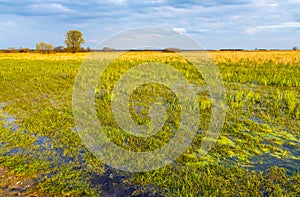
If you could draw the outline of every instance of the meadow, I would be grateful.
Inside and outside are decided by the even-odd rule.
[[[157,170],[134,173],[120,171],[106,165],[89,152],[76,131],[72,108],[72,97],[75,80],[81,65],[87,57],[87,53],[68,54],[0,53],[0,193],[7,195],[19,194],[26,196],[104,196],[109,195],[146,196],[300,196],[300,51],[213,51],[209,54],[219,70],[226,90],[226,118],[220,135],[211,151],[205,156],[201,155],[201,142],[205,136],[212,111],[211,110],[212,103],[206,91],[196,92],[201,112],[198,133],[187,150],[171,164]],[[180,124],[180,104],[174,93],[169,89],[159,84],[150,84],[138,87],[130,97],[129,111],[134,121],[141,125],[149,123],[149,103],[159,99],[165,104],[167,111],[167,122],[156,135],[146,138],[132,136],[120,129],[113,116],[111,106],[113,89],[120,77],[136,65],[147,62],[158,62],[172,66],[182,73],[191,84],[205,86],[205,81],[201,75],[188,61],[184,60],[176,53],[148,52],[131,52],[123,54],[111,63],[101,77],[101,83],[94,89],[96,113],[99,123],[105,127],[105,133],[115,144],[125,149],[140,152],[152,151],[166,144]],[[101,53],[103,58],[113,52]],[[196,57],[199,52],[187,52]]]

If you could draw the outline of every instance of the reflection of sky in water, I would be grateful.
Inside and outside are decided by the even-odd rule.
[[[283,167],[287,169],[288,169],[289,173],[297,172],[298,169],[299,171],[300,161],[300,160],[290,159],[280,159],[270,154],[265,154],[251,158],[251,162],[255,163],[249,169],[265,171],[267,170],[267,168],[274,166]],[[299,157],[300,153],[298,150],[298,155]]]
[[[54,140],[46,136],[38,136],[35,134],[31,134],[25,130],[21,130],[19,125],[15,122],[18,121],[12,116],[6,113],[1,113],[1,103],[0,105],[0,117],[4,124],[1,126],[4,128],[9,128],[11,132],[20,132],[27,135],[31,135],[37,138],[31,147],[22,148],[20,147],[5,147],[10,145],[3,141],[0,143],[0,147],[2,151],[1,156],[5,156],[7,157],[17,155],[21,157],[28,157],[28,155],[33,156],[31,159],[41,159],[50,162],[51,168],[56,169],[54,168],[59,167],[65,164],[76,164],[78,168],[84,170],[87,163],[84,159],[86,152],[85,148],[80,148],[74,156],[75,157],[65,156],[63,148],[55,148],[53,144]],[[124,188],[124,182],[131,177],[123,173],[113,169],[109,167],[105,167],[105,172],[100,175],[96,172],[90,172],[91,176],[90,180],[94,187],[101,187],[102,194],[105,196],[114,196],[115,192],[115,188],[119,188],[122,194],[126,194],[130,196],[135,192],[137,188],[143,186],[129,185],[129,184]],[[146,196],[151,196],[153,190],[159,191],[158,189],[151,186],[145,186],[145,190],[143,194]],[[38,182],[44,178],[41,177],[46,177],[50,178],[60,172],[56,170],[57,171],[48,172],[45,174],[40,176],[36,181]],[[79,128],[72,128],[72,130],[81,129]],[[1,116],[5,115],[5,118]],[[26,193],[26,190],[22,191]]]
[[[25,155],[34,155],[34,158],[39,159],[44,159],[48,161],[55,161],[52,165],[60,165],[65,164],[71,162],[79,161],[80,165],[83,165],[85,163],[84,159],[85,150],[83,149],[79,150],[75,158],[68,157],[63,154],[64,150],[61,148],[53,148],[53,140],[46,136],[38,136],[35,134],[31,134],[25,130],[21,130],[19,125],[17,123],[17,119],[11,115],[7,113],[3,112],[3,108],[7,105],[5,104],[0,104],[0,121],[2,121],[2,127],[10,129],[11,132],[21,132],[25,134],[31,135],[37,138],[32,147],[28,147],[25,149],[18,147],[14,147],[1,154],[4,156],[10,156],[18,154]],[[277,146],[281,150],[289,152],[291,155],[286,158],[281,158],[275,157],[273,152],[264,153],[261,155],[254,156],[251,158],[249,163],[243,166],[252,170],[259,170],[266,171],[270,167],[275,166],[287,168],[289,171],[291,173],[299,169],[300,163],[300,156],[299,141],[294,140],[284,136],[280,131],[276,130],[271,133],[263,136],[261,143],[266,144],[273,146]],[[136,106],[140,102],[133,99],[133,106],[134,110],[137,115],[141,115],[143,110],[145,109],[145,106]],[[231,158],[227,158],[223,164],[238,165],[238,159],[236,155]],[[252,116],[248,119],[258,124],[265,124],[265,122],[259,118],[254,116]],[[260,137],[254,133],[249,130],[241,130],[241,132],[249,133],[253,137]],[[272,139],[283,142],[281,146],[271,141],[265,139]],[[5,141],[0,143],[0,148],[3,148],[7,145]],[[234,143],[235,142],[235,138],[229,135],[229,139]],[[199,130],[199,134],[203,134],[203,130]],[[80,128],[72,128],[73,131]],[[297,136],[292,136],[296,139],[297,139]],[[238,120],[242,121],[243,117]],[[33,151],[33,146],[35,148]],[[289,144],[293,143],[294,145]]]

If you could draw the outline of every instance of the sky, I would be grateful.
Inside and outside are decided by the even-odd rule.
[[[0,0],[0,48],[5,49],[9,47],[20,48],[20,47],[35,48],[35,44],[42,41],[53,44],[55,46],[64,45],[64,41],[66,32],[73,29],[80,30],[83,34],[85,41],[84,47],[94,48],[101,42],[118,33],[141,27],[156,27],[169,28],[186,35],[197,42],[204,49],[242,48],[247,49],[263,48],[268,49],[291,49],[295,46],[300,47],[300,0],[287,0],[283,1],[275,0],[84,0],[12,0]]]

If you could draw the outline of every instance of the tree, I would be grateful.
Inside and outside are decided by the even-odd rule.
[[[166,48],[162,51],[165,52],[170,52],[171,53],[180,52],[180,49],[178,48]]]
[[[57,52],[64,52],[65,50],[66,49],[62,46],[58,46],[54,48],[54,51]]]
[[[76,30],[71,30],[67,32],[66,36],[65,43],[67,47],[67,49],[73,53],[74,53],[81,49],[81,45],[85,43],[84,39],[82,37],[82,33],[80,31]]]
[[[41,43],[37,43],[36,46],[36,51],[44,53],[50,53],[48,52],[53,51],[53,46],[52,44],[48,44],[44,42],[39,42]]]
[[[90,47],[87,47],[86,50],[86,52],[91,52],[91,51]]]
[[[106,52],[116,51],[115,50],[114,48],[107,47],[103,47],[103,49],[102,50]]]
[[[21,49],[20,47],[18,51],[21,53],[26,53],[30,52],[30,49],[29,48],[25,48],[21,47]]]
[[[12,47],[8,47],[8,49],[6,50],[8,53],[12,53],[16,52],[16,49]]]
[[[294,49],[292,50],[298,50],[300,49],[296,46],[292,48]]]

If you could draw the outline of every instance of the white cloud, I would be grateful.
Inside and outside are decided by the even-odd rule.
[[[127,2],[127,0],[108,0],[112,3],[117,4],[123,4]]]
[[[300,3],[300,0],[287,0],[288,3]]]
[[[235,16],[231,16],[230,19],[236,20],[237,19],[241,19],[243,17],[240,15],[233,15]]]
[[[6,22],[5,21],[4,26],[9,28],[10,27],[16,27],[17,25],[17,23],[12,21],[7,21],[9,22]]]
[[[152,3],[163,3],[165,1],[163,0],[147,0],[147,2]]]
[[[88,0],[84,1],[76,0],[44,0],[43,2],[39,0],[17,0],[1,4],[2,7],[0,15],[0,38],[6,38],[0,41],[0,47],[4,48],[8,46],[19,46],[28,47],[41,40],[48,40],[55,45],[63,45],[64,35],[67,30],[72,29],[78,29],[82,31],[87,42],[85,46],[92,46],[97,42],[120,31],[147,25],[148,26],[160,26],[169,28],[180,33],[186,33],[196,39],[208,48],[241,47],[255,46],[253,40],[261,40],[262,47],[288,47],[289,43],[276,41],[270,44],[265,38],[267,37],[274,40],[286,39],[286,37],[293,38],[295,43],[300,41],[299,33],[300,11],[300,0],[288,0],[284,1],[274,0],[222,0],[218,1],[214,0],[193,1],[165,0],[142,0],[138,1],[128,0]],[[28,32],[28,39],[24,39],[23,32]],[[51,36],[47,39],[48,34],[39,32],[51,32]],[[53,34],[57,35],[55,40],[52,36]],[[253,34],[257,32],[261,32],[261,34]],[[289,21],[299,21],[297,22],[287,22]],[[248,36],[252,34],[256,36]]]
[[[282,23],[274,25],[256,26],[258,27],[250,28],[246,29],[246,33],[248,34],[252,34],[257,32],[260,31],[264,31],[274,29],[291,28],[300,28],[300,22],[285,22],[283,23]]]
[[[275,1],[265,0],[253,0],[254,4],[261,7],[261,6],[266,7],[278,7],[279,5],[280,4]]]
[[[174,27],[173,30],[176,32],[183,34],[184,34],[188,31],[184,28],[178,28]]]
[[[41,4],[33,4],[29,6],[30,9],[34,11],[43,12],[43,11],[48,12],[72,12],[72,10],[60,4],[56,3],[45,3]]]

